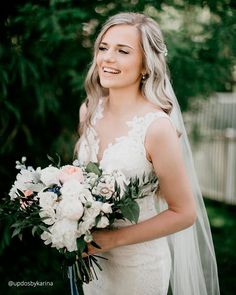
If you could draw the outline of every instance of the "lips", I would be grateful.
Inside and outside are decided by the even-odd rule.
[[[117,69],[109,67],[102,67],[103,72],[106,73],[115,74],[119,74],[121,71]]]

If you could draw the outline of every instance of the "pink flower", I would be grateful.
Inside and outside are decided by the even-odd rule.
[[[80,182],[81,183],[83,183],[84,179],[83,173],[81,169],[81,168],[70,165],[64,165],[60,170],[58,177],[61,182],[64,183],[69,180],[74,179]]]
[[[20,199],[20,207],[23,209],[27,209],[25,208],[29,206],[32,205],[33,202],[28,200]],[[33,193],[33,191],[31,190],[25,190],[23,191],[25,198],[26,198],[32,195]]]
[[[33,191],[31,190],[26,190],[23,192],[25,197],[27,197],[33,194]]]

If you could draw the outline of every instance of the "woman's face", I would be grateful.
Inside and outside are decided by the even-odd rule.
[[[96,59],[100,81],[101,85],[105,88],[113,89],[124,88],[137,85],[137,88],[139,88],[141,76],[143,70],[142,61],[142,52],[140,46],[140,39],[138,31],[134,26],[126,25],[116,25],[107,30],[101,41]]]

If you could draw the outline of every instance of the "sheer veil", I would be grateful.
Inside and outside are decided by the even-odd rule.
[[[194,225],[184,230],[168,236],[168,241],[171,252],[172,260],[172,271],[170,281],[172,293],[174,295],[220,295],[216,260],[210,227],[203,199],[197,177],[195,171],[191,150],[179,105],[168,76],[166,74],[165,81],[165,86],[167,94],[172,98],[173,104],[173,108],[170,116],[171,120],[175,126],[182,134],[180,138],[186,168],[192,187],[197,206],[197,219]],[[159,199],[157,204],[160,211],[166,209],[166,203],[161,199]]]

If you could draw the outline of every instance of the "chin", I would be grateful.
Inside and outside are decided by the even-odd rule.
[[[121,83],[116,83],[113,81],[100,81],[101,86],[105,88],[119,88],[123,86],[119,84]]]

